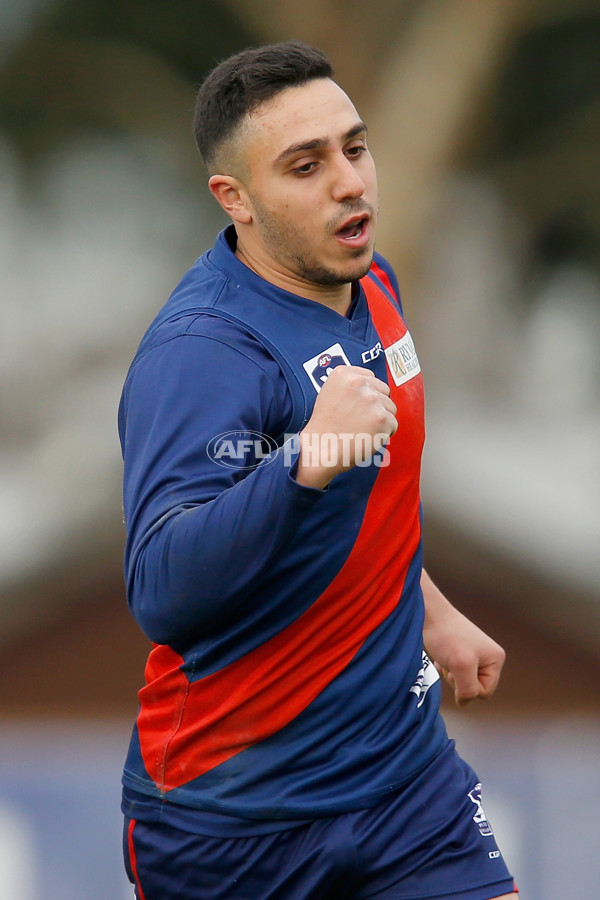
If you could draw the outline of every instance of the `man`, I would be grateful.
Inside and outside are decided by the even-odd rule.
[[[335,82],[327,56],[297,41],[242,52],[216,67],[199,90],[195,123],[198,146],[210,172],[209,189],[233,222],[184,278],[146,333],[128,375],[119,415],[125,462],[126,568],[129,599],[135,617],[153,644],[124,775],[125,851],[127,869],[139,898],[329,900],[447,897],[483,900],[516,894],[481,805],[481,786],[472,770],[458,757],[439,716],[439,670],[445,672],[459,704],[493,693],[504,659],[503,650],[452,607],[422,569],[419,488],[420,457],[424,437],[422,382],[418,358],[402,317],[394,272],[374,251],[377,205],[376,175],[363,124],[349,98]]]

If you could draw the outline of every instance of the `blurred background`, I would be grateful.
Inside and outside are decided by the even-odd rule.
[[[407,315],[426,376],[428,433],[423,480],[427,567],[451,600],[505,646],[509,659],[495,700],[455,713],[449,692],[444,702],[449,731],[484,782],[484,804],[525,899],[596,898],[600,869],[596,829],[600,814],[600,336],[600,0],[275,0],[1,0],[0,9],[0,890],[3,900],[122,900],[132,896],[120,863],[120,774],[149,647],[127,611],[122,578],[121,464],[115,414],[127,367],[144,329],[185,269],[210,245],[224,221],[210,197],[190,131],[195,89],[213,63],[242,47],[296,36],[329,51],[339,80],[367,121],[380,178],[381,212],[378,247],[397,267]]]

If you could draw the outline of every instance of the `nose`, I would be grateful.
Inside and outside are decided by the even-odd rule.
[[[365,191],[365,183],[356,168],[356,163],[347,158],[344,154],[341,154],[336,161],[336,165],[334,171],[332,185],[332,194],[335,200],[339,202],[349,199],[357,199],[363,195]]]

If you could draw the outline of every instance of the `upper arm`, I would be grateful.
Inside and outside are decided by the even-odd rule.
[[[219,338],[186,332],[159,344],[137,361],[130,372],[124,390],[120,413],[120,431],[124,460],[124,506],[130,546],[137,543],[149,529],[174,510],[206,502],[239,481],[247,471],[241,466],[217,464],[206,451],[211,440],[227,431],[251,431],[268,433],[279,428],[288,411],[277,368],[269,369],[258,355],[255,359]]]

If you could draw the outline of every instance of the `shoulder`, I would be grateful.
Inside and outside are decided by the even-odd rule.
[[[190,311],[173,319],[168,319],[152,329],[142,341],[132,363],[132,368],[136,368],[146,357],[155,358],[159,356],[181,356],[196,359],[200,365],[202,361],[212,358],[232,361],[236,358],[241,365],[244,358],[250,366],[257,366],[273,377],[279,366],[259,340],[257,339],[239,323],[233,322],[209,311]]]
[[[154,381],[204,384],[220,384],[234,390],[250,385],[258,386],[259,382],[280,401],[286,391],[286,383],[279,365],[262,343],[238,324],[207,313],[191,313],[172,321],[165,322],[154,332],[152,342],[141,345],[130,367],[128,381],[134,377]]]
[[[393,295],[397,301],[401,304],[400,290],[396,274],[392,266],[387,259],[375,251],[370,273],[377,277]]]
[[[287,384],[279,365],[259,341],[237,324],[206,313],[191,313],[172,321],[165,322],[154,331],[151,343],[142,344],[131,365],[123,388],[122,409],[124,414],[139,404],[162,408],[165,416],[187,415],[187,407],[209,409],[213,403],[226,402],[240,408],[258,407],[275,432],[281,425],[282,431],[291,413]]]

